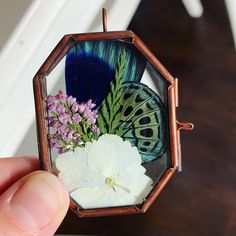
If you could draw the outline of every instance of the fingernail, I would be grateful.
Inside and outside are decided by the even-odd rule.
[[[62,187],[56,176],[52,175],[53,174],[38,172],[28,178],[25,183],[13,196],[10,201],[10,212],[11,218],[19,228],[32,232],[37,232],[43,228],[51,222],[54,218],[59,210],[62,201],[63,191]]]

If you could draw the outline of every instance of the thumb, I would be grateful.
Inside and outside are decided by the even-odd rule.
[[[64,217],[68,209],[69,203],[69,199],[68,194],[64,187],[57,177],[47,172],[42,171],[38,171],[30,174],[21,179],[13,185],[1,195],[0,200],[0,235],[13,236],[13,235],[24,236],[28,236],[32,235],[37,236],[41,235],[50,236],[54,234]]]

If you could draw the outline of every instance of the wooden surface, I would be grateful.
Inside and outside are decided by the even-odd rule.
[[[180,107],[178,113],[179,121],[189,120],[195,122],[195,130],[190,133],[182,133],[183,172],[174,175],[155,203],[147,213],[143,215],[120,216],[84,219],[79,219],[69,212],[57,233],[72,234],[121,235],[193,236],[236,236],[236,114],[236,54],[228,20],[223,0],[202,0],[205,12],[201,19],[192,19],[188,15],[180,1],[172,0],[144,0],[140,5],[131,23],[129,28],[139,35],[172,74],[180,79]]]

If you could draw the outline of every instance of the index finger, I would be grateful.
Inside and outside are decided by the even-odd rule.
[[[4,158],[0,158],[0,195],[9,187],[18,180],[24,176],[31,172],[39,169],[39,162],[37,157],[33,157],[28,156],[30,157],[20,157]]]

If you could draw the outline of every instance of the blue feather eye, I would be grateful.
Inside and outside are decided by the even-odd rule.
[[[103,100],[108,92],[110,83],[114,77],[115,72],[113,68],[105,61],[94,55],[90,54],[85,54],[87,53],[77,55],[71,50],[67,57],[66,64],[66,86],[67,94],[77,98],[78,102],[85,102],[91,99],[97,104],[100,104]]]
[[[119,40],[101,40],[99,41],[85,41],[78,43],[70,49],[67,55],[66,60],[65,76],[66,78],[66,90],[67,94],[77,98],[78,102],[85,102],[89,99],[92,99],[98,106],[105,98],[110,88],[109,86],[115,75],[115,71],[121,54],[124,49],[126,52],[126,58],[125,67],[130,69],[125,71],[123,78],[126,81],[132,81],[139,82],[143,74],[146,64],[146,62],[144,58],[133,45],[127,42]]]

